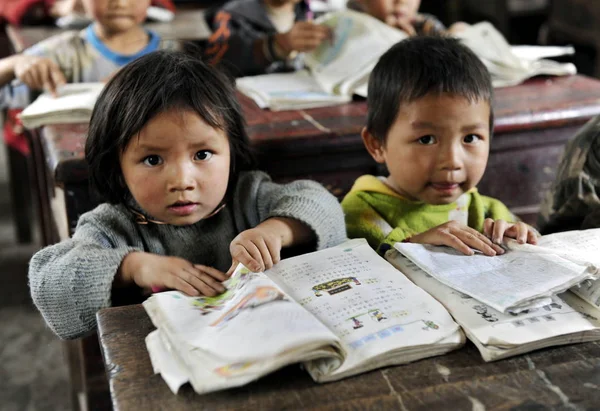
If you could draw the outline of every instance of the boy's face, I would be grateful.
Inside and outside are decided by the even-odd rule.
[[[110,32],[124,32],[135,27],[140,25],[145,20],[147,11],[150,4],[150,0],[82,0],[87,15]]]
[[[488,158],[490,141],[489,123],[490,117],[490,104],[485,101],[470,102],[465,98],[444,94],[440,95],[431,94],[403,106],[388,133],[385,145],[376,140],[367,130],[363,130],[363,139],[368,150],[377,162],[386,164],[389,171],[388,183],[394,190],[407,199],[436,205],[452,203],[461,195],[478,184],[484,173]]]
[[[421,0],[360,0],[360,1],[364,8],[366,13],[371,15],[391,26],[400,27],[403,25],[410,24],[418,12],[420,6]]]

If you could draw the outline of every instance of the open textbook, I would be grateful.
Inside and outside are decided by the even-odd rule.
[[[175,291],[154,294],[143,304],[157,330],[147,336],[146,343],[154,369],[161,374],[174,393],[184,383],[189,381],[196,392],[203,393],[245,384],[288,364],[300,362],[316,382],[332,381],[387,365],[405,363],[448,352],[463,345],[465,336],[443,306],[427,293],[415,285],[371,249],[365,239],[356,239],[328,249],[283,260],[265,273],[252,273],[240,266],[226,283],[228,291],[216,298],[190,297]]]
[[[328,14],[316,21],[331,27],[334,34],[332,42],[325,42],[314,51],[305,55],[306,70],[296,72],[244,77],[237,80],[237,88],[243,93],[254,99],[258,106],[276,111],[333,105],[350,101],[353,94],[366,97],[369,76],[380,56],[394,44],[408,37],[404,32],[389,26],[366,14],[350,10],[344,10]],[[573,47],[531,46],[511,46],[497,29],[488,22],[482,22],[468,27],[455,35],[477,55],[487,67],[494,87],[512,86],[536,75],[567,75],[576,73],[576,67],[570,63],[560,63],[543,58],[575,53]]]
[[[56,97],[47,92],[43,93],[31,104],[24,109],[20,117],[23,124],[26,128],[34,128],[49,124],[74,123],[88,122],[97,99],[104,86],[104,83],[69,83],[58,88]]]
[[[546,305],[521,312],[517,314],[505,314],[467,295],[446,286],[425,272],[396,250],[392,249],[386,253],[385,258],[416,284],[441,302],[460,325],[467,336],[477,347],[485,361],[491,361],[529,352],[546,347],[581,342],[600,340],[600,310],[584,301],[569,291],[553,297]]]
[[[481,22],[468,27],[464,30],[453,35],[458,38],[474,52],[485,65],[490,73],[494,87],[503,87],[517,85],[529,78],[539,75],[562,75],[575,74],[577,70],[573,63],[561,63],[539,57],[550,57],[568,54],[574,54],[574,48],[565,48],[537,46],[526,48],[522,46],[511,47],[499,31],[490,22]]]
[[[394,44],[408,37],[404,32],[388,25],[367,14],[349,10],[343,10],[321,16],[315,23],[329,26],[333,34],[331,41],[325,41],[315,50],[305,55],[306,70],[289,73],[273,74],[240,78],[236,83],[238,90],[254,99],[260,108],[270,107],[273,111],[291,109],[315,107],[343,103],[351,100],[352,93],[366,97],[368,77],[381,55]]]
[[[597,280],[600,275],[600,229],[585,230],[556,233],[539,238],[538,245],[520,244],[511,239],[506,239],[507,250],[505,254],[491,257],[478,253],[472,256],[467,256],[458,251],[448,247],[406,243],[395,243],[394,248],[410,259],[418,266],[443,284],[470,296],[503,313],[516,312],[549,304],[551,296],[573,287],[573,291],[589,302],[598,306],[600,292]]]

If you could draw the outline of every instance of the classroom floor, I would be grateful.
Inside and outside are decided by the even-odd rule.
[[[22,245],[16,243],[11,211],[5,151],[0,135],[0,331],[0,411],[68,410],[70,406],[68,391],[68,375],[60,341],[46,326],[41,316],[31,301],[27,284],[27,265],[31,256],[39,247],[38,243]]]

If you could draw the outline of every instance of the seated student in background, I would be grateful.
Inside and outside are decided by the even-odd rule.
[[[346,240],[342,209],[337,199],[318,183],[306,180],[277,185],[264,173],[253,169],[249,143],[240,106],[236,99],[234,85],[215,69],[181,51],[157,51],[134,61],[121,70],[108,82],[93,110],[85,151],[92,185],[107,202],[80,217],[73,238],[41,250],[32,257],[29,267],[29,283],[33,300],[54,332],[62,338],[77,338],[96,328],[95,314],[100,309],[115,304],[119,297],[125,302],[140,302],[144,290],[176,289],[193,296],[213,296],[226,290],[222,283],[239,263],[256,272],[270,268],[279,261],[282,248],[299,245],[318,250],[336,245]]]
[[[538,226],[542,234],[549,234],[554,232],[595,228],[600,228],[600,115],[592,119],[567,143],[558,168],[554,183],[546,195],[540,209],[538,220]]]
[[[150,0],[82,0],[86,13],[93,18],[93,23],[80,32],[68,31],[45,40],[19,54],[10,56],[0,60],[0,86],[9,85],[0,91],[0,107],[25,107],[30,101],[30,90],[44,90],[55,92],[57,87],[65,83],[93,82],[106,81],[114,72],[127,63],[145,54],[160,49],[172,49],[178,47],[178,42],[170,40],[163,41],[159,35],[142,27]],[[15,78],[28,87],[12,87],[8,84]]]
[[[399,241],[450,246],[468,255],[476,249],[489,256],[504,253],[500,245],[504,236],[515,238],[520,242],[536,243],[536,232],[523,222],[518,222],[509,210],[500,201],[480,195],[475,187],[485,173],[493,127],[492,97],[493,91],[488,71],[475,54],[457,40],[449,37],[412,37],[396,44],[382,56],[370,76],[369,85],[367,126],[361,132],[366,149],[376,161],[386,165],[389,172],[389,177],[361,176],[342,201],[349,238],[365,237],[374,249],[382,253]]]
[[[468,24],[461,22],[454,23],[449,29],[433,15],[418,13],[421,0],[350,0],[347,5],[349,8],[362,11],[382,21],[391,26],[401,29],[411,36],[415,35],[450,34],[463,30]]]
[[[304,67],[299,53],[313,50],[330,37],[329,29],[309,21],[310,12],[306,2],[302,0],[234,0],[227,3],[209,20],[213,33],[208,42],[205,52],[208,63],[215,65],[220,64],[237,77],[277,72],[293,71]]]

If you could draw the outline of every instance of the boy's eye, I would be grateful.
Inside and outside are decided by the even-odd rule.
[[[430,145],[435,143],[435,137],[431,135],[427,135],[419,138],[418,141],[421,144],[426,145]]]
[[[479,141],[481,138],[477,135],[473,134],[469,134],[464,137],[464,142],[467,143],[473,143]]]
[[[213,153],[207,150],[201,150],[196,153],[195,158],[196,160],[205,161],[210,159],[213,155]]]
[[[151,155],[144,158],[143,161],[144,164],[150,166],[156,166],[162,163],[162,159],[160,156],[156,155]]]

